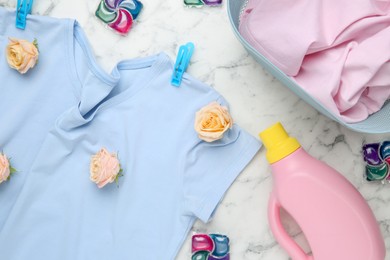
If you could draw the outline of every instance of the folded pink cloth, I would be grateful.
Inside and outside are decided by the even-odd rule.
[[[339,116],[348,123],[361,121],[365,119],[371,114],[379,110],[390,96],[390,0],[272,0],[251,0],[248,4],[241,18],[240,27],[240,33],[249,43],[275,65],[292,78],[304,89],[326,107],[334,114]]]

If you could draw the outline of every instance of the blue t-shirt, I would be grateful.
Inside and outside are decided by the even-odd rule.
[[[195,112],[214,100],[225,106],[226,102],[216,91],[185,74],[181,88],[171,87],[170,82],[173,66],[169,58],[164,54],[142,59],[121,62],[111,74],[107,74],[97,66],[82,30],[74,20],[58,19],[29,15],[25,32],[14,27],[15,13],[0,7],[0,48],[5,49],[9,37],[31,40],[37,38],[40,48],[39,64],[23,76],[8,67],[3,52],[0,51],[0,105],[2,128],[0,132],[0,147],[11,159],[12,164],[19,172],[9,181],[0,185],[0,258],[10,260],[40,260],[173,259],[192,225],[197,218],[207,222],[224,193],[239,173],[251,159],[260,147],[258,141],[236,125],[225,134],[224,138],[212,143],[207,143],[199,139],[194,129]],[[89,165],[91,156],[103,147],[118,154],[125,175],[119,179],[119,189],[115,184],[99,189],[89,179]]]
[[[112,73],[113,79],[118,79],[116,84],[103,84],[96,82],[83,87],[80,101],[60,116],[45,140],[37,156],[21,193],[0,235],[0,250],[3,258],[9,260],[61,260],[154,259],[174,259],[195,220],[209,221],[216,207],[226,191],[237,176],[253,157],[260,147],[260,142],[235,124],[220,140],[210,143],[200,140],[194,128],[195,113],[213,100],[227,107],[226,101],[212,88],[185,74],[182,84],[179,88],[170,85],[173,64],[166,54],[162,53],[153,57],[121,62]],[[99,189],[89,178],[91,156],[103,147],[118,154],[124,176],[119,179],[119,186],[111,184]]]
[[[0,6],[0,122],[1,126],[0,133],[0,152],[4,152],[11,160],[11,164],[18,171],[10,180],[0,184],[0,231],[19,193],[31,166],[48,132],[53,126],[56,119],[79,100],[82,87],[86,82],[94,80],[92,75],[94,75],[87,65],[91,55],[88,47],[83,40],[83,34],[79,26],[74,20],[64,19],[57,19],[46,17],[30,15],[27,18],[27,25],[26,30],[20,30],[15,27],[15,12],[4,8]],[[24,75],[19,74],[16,70],[10,68],[5,57],[6,47],[9,42],[9,37],[31,41],[37,39],[40,51],[38,64]]]

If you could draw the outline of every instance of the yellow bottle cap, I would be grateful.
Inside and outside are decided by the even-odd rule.
[[[264,145],[267,150],[266,157],[269,163],[271,164],[280,160],[284,158],[292,153],[301,147],[297,140],[294,138],[290,137],[283,127],[281,123],[276,123],[259,134],[260,137]]]

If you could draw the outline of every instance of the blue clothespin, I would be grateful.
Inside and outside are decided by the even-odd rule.
[[[171,84],[174,86],[179,87],[181,83],[183,75],[187,68],[190,62],[190,60],[194,51],[195,45],[191,42],[190,42],[185,45],[182,45],[179,49],[178,56],[175,63],[174,70],[172,75]]]
[[[24,30],[26,26],[26,19],[27,15],[31,13],[32,6],[33,4],[33,0],[26,0],[20,1],[22,0],[17,0],[16,21],[16,27],[20,29]]]

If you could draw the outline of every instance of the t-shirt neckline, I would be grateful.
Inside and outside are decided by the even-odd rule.
[[[109,75],[97,62],[92,51],[85,34],[77,21],[72,20],[70,24],[70,35],[69,39],[70,57],[72,65],[72,74],[77,76],[76,66],[74,63],[75,58],[74,55],[74,41],[77,40],[87,58],[88,67],[93,74],[102,84],[106,85],[107,96],[120,82],[122,73],[127,70],[140,69],[149,67],[148,71],[139,77],[135,77],[126,89],[112,97],[103,101],[102,99],[97,99],[95,105],[99,105],[98,110],[112,106],[130,98],[141,90],[149,86],[152,81],[163,71],[166,66],[171,66],[170,58],[164,52],[148,57],[124,60],[118,63]],[[92,97],[84,97],[81,94],[80,99],[85,98],[94,98]],[[89,82],[84,82],[83,85],[86,86]],[[92,88],[95,86],[87,86]]]

